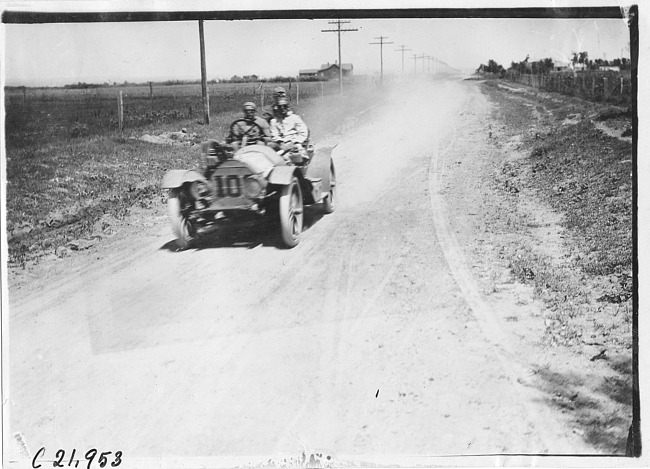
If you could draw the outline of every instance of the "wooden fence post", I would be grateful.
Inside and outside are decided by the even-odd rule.
[[[608,81],[607,77],[603,77],[603,100],[605,101],[609,98],[610,92],[610,91],[608,88]]]
[[[620,94],[622,95],[624,92],[624,79],[621,75],[620,80]]]
[[[299,81],[296,81],[296,105],[299,105],[300,96],[299,87]]]
[[[592,77],[591,95],[592,99],[593,98],[595,97],[596,81],[595,77]]]
[[[123,132],[123,126],[124,122],[123,113],[123,94],[121,90],[120,90],[118,94],[118,124],[120,132]]]

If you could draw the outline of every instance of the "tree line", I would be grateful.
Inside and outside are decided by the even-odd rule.
[[[490,73],[505,77],[506,71],[513,71],[522,74],[547,74],[555,69],[555,64],[552,58],[546,58],[536,61],[530,61],[528,55],[523,61],[519,62],[512,61],[509,69],[507,70],[495,61],[490,59],[487,64],[480,64],[476,71],[478,73]],[[577,64],[586,70],[597,70],[603,66],[615,66],[622,70],[630,69],[631,64],[629,59],[625,58],[617,58],[610,61],[600,58],[593,60],[589,58],[588,52],[583,51],[581,52],[573,52],[570,61],[575,69]]]
[[[59,88],[75,90],[134,86],[146,86],[150,84],[157,86],[188,85],[201,85],[201,80],[182,80],[177,79],[154,82],[131,82],[126,80],[120,83],[116,82],[93,83],[79,82],[71,84],[66,84],[62,86],[36,86],[12,85],[5,85],[5,90],[21,90],[29,88],[48,89],[55,89]],[[230,83],[288,83],[297,81],[296,76],[277,76],[266,78],[261,78],[256,75],[249,75],[241,77],[236,75],[228,79],[213,79],[208,81],[207,84]],[[303,81],[319,81],[317,80],[308,80],[304,79]]]

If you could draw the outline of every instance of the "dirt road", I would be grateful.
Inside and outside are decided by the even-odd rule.
[[[359,117],[357,126],[340,136],[334,154],[338,176],[338,207],[334,214],[323,217],[317,209],[306,212],[307,227],[300,245],[292,250],[278,249],[276,238],[264,230],[225,234],[183,252],[175,252],[162,207],[152,218],[91,252],[79,253],[36,276],[10,294],[8,409],[11,434],[19,433],[31,457],[44,446],[43,460],[52,459],[57,449],[122,451],[124,465],[187,466],[199,464],[262,463],[270,458],[299,457],[302,451],[322,454],[323,463],[353,461],[384,463],[414,456],[418,462],[441,455],[580,453],[593,452],[572,429],[565,416],[549,407],[530,381],[524,346],[527,336],[512,335],[484,296],[469,256],[476,245],[471,207],[474,189],[482,176],[468,147],[482,145],[482,131],[490,106],[473,82],[430,82],[398,92],[393,102],[376,106]],[[500,308],[516,307],[503,296]]]

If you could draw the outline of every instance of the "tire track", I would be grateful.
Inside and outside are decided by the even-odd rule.
[[[449,144],[441,150],[439,136],[435,137],[432,155],[429,162],[429,188],[430,206],[434,221],[435,231],[446,261],[455,281],[479,324],[486,342],[512,385],[517,388],[516,394],[522,397],[527,414],[525,418],[534,430],[533,436],[539,440],[540,446],[533,446],[540,448],[540,455],[550,448],[561,448],[561,452],[575,452],[576,447],[573,442],[561,441],[545,426],[541,426],[542,422],[554,421],[548,416],[549,410],[536,403],[542,401],[541,394],[526,384],[528,372],[525,363],[521,362],[514,347],[507,336],[502,332],[499,321],[489,304],[482,298],[479,287],[474,279],[465,255],[451,227],[451,222],[442,193],[442,181],[445,171],[443,161],[453,148],[458,136],[458,129],[454,123],[453,135]],[[468,127],[467,122],[462,127]],[[462,107],[466,107],[466,101]]]

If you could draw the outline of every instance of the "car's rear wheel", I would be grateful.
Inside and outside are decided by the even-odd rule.
[[[289,185],[282,187],[281,195],[279,201],[279,210],[282,240],[286,246],[290,248],[294,247],[298,244],[303,225],[303,205],[302,192],[297,178],[294,177]]]
[[[336,175],[333,162],[330,167],[330,184],[329,193],[325,197],[323,201],[324,209],[325,213],[330,214],[335,210],[336,192]]]
[[[168,199],[167,205],[173,233],[176,237],[176,244],[181,249],[187,249],[194,238],[194,230],[187,218],[182,214],[181,207],[180,192],[177,190],[171,190]]]

